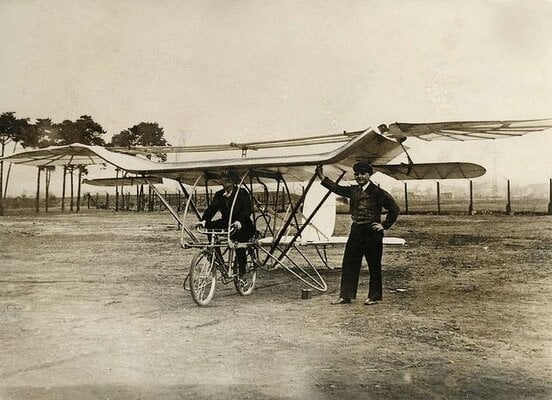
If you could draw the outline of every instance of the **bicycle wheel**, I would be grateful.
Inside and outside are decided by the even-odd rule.
[[[256,281],[257,273],[257,266],[255,250],[251,249],[248,253],[249,257],[248,256],[247,268],[246,272],[243,276],[239,277],[238,276],[234,277],[234,283],[236,290],[240,295],[245,296],[249,295],[253,292]]]
[[[210,250],[203,250],[195,256],[191,263],[189,275],[190,288],[192,297],[195,303],[200,306],[207,306],[214,296],[216,280],[216,274],[215,261],[212,259]]]
[[[189,277],[190,277],[189,271],[185,278],[183,282],[183,289],[186,291],[190,291],[190,281]]]

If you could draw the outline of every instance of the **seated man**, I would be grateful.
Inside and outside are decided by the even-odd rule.
[[[223,188],[215,193],[210,205],[204,212],[201,218],[201,224],[208,229],[227,229],[230,221],[235,230],[231,237],[232,240],[239,242],[248,242],[254,235],[255,231],[255,227],[251,218],[252,212],[251,200],[248,192],[244,188],[239,189],[234,207],[232,216],[230,216],[233,201],[236,194],[239,177],[233,171],[229,171],[221,176],[220,182]],[[237,248],[234,268],[238,267],[240,277],[246,273],[247,256],[247,252],[245,248]],[[222,218],[213,221],[212,219],[218,211]]]

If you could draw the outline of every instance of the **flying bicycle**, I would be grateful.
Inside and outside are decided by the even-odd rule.
[[[185,221],[188,208],[199,217],[197,206],[192,200],[195,189],[201,184],[207,188],[214,175],[224,170],[232,170],[242,176],[240,186],[247,186],[257,211],[254,218],[259,235],[247,245],[254,251],[252,267],[282,267],[307,285],[322,292],[327,290],[326,283],[301,247],[318,251],[323,264],[329,267],[324,247],[332,245],[343,246],[346,238],[334,236],[332,223],[321,230],[320,224],[312,224],[316,216],[322,216],[322,225],[336,219],[324,213],[325,205],[331,202],[331,194],[322,192],[322,196],[311,203],[311,208],[305,207],[316,178],[315,167],[324,166],[326,174],[332,180],[349,180],[346,174],[357,161],[362,160],[372,163],[375,171],[402,180],[472,179],[484,175],[485,168],[477,164],[462,162],[448,162],[414,163],[404,143],[411,138],[425,141],[440,140],[456,141],[504,138],[539,132],[552,128],[552,119],[529,120],[479,121],[457,121],[426,123],[400,123],[382,124],[364,130],[339,134],[257,142],[205,146],[110,148],[75,144],[22,151],[0,159],[12,163],[43,167],[50,166],[110,165],[126,174],[121,178],[110,178],[97,183],[103,186],[120,186],[146,182],[159,198],[181,227],[181,247],[186,248],[194,247],[200,249],[193,262],[195,292],[199,301],[208,304],[214,295],[214,277],[219,276],[226,284],[235,280],[230,266],[236,245],[230,239],[231,231],[205,233],[195,232]],[[155,184],[159,178],[175,180],[188,200],[184,217],[172,207]],[[185,160],[172,162],[154,162],[143,155],[181,153]],[[391,164],[400,154],[406,155],[407,162]],[[386,237],[388,244],[403,244],[404,240],[392,240]],[[306,151],[309,146],[325,146],[315,151]],[[268,201],[268,192],[276,198],[275,202]],[[293,259],[291,254],[302,257],[304,261]],[[212,156],[217,152],[224,154],[221,158]],[[289,188],[296,184],[294,196]],[[285,207],[279,202],[280,198],[286,202]],[[249,157],[251,152],[258,152],[256,156]],[[243,286],[245,294],[251,288]]]

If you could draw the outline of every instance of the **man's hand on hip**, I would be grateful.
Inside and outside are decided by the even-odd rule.
[[[384,230],[383,224],[375,222],[371,224],[372,229],[376,232],[382,233]]]

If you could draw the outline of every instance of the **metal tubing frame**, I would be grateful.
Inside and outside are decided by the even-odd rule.
[[[276,196],[274,208],[275,217],[277,215],[278,211],[279,189],[280,191],[280,179],[277,179]],[[272,232],[276,232],[276,222],[277,218],[274,218],[272,230]],[[267,203],[267,210],[268,208],[268,201]]]
[[[274,232],[271,226],[271,224],[270,219],[267,219],[268,208],[269,198],[268,189],[265,183],[257,176],[256,178],[258,183],[263,187],[263,191],[265,202],[264,201],[265,206],[265,210],[264,211],[260,213],[259,217],[261,217],[264,219],[266,227],[264,234],[266,234],[267,229],[273,237],[274,236]],[[257,203],[263,204],[260,202],[253,196],[253,203],[254,207]],[[255,220],[255,226],[256,224],[256,218]]]
[[[293,205],[293,200],[291,196],[291,193],[287,184],[287,183],[284,178],[283,183],[286,190],[287,195],[290,206]],[[299,229],[300,225],[297,219],[297,213],[293,213],[292,216],[293,219],[295,223],[295,225],[294,225],[297,230]],[[304,201],[304,197],[303,200],[301,202],[300,207],[303,203]]]
[[[259,249],[265,253],[268,259],[272,259],[274,262],[273,266],[277,264],[281,266],[293,275],[306,284],[316,290],[323,292],[327,291],[327,285],[316,268],[304,254],[296,246],[295,248],[307,262],[311,268],[315,271],[316,275],[319,279],[318,281],[302,268],[293,260],[289,256],[288,254],[284,254],[284,257],[288,259],[295,267],[299,269],[313,281],[310,282],[301,276],[288,266],[279,259],[274,256],[272,251],[266,250],[262,246],[258,246]],[[264,265],[268,261],[265,261]]]
[[[227,237],[228,246],[232,248],[235,247],[234,243],[231,238],[231,232],[232,218],[235,206],[239,193],[240,190],[245,179],[248,176],[249,172],[248,170],[242,177],[238,185],[237,185],[230,210],[228,222]]]
[[[324,264],[324,266],[328,269],[334,269],[328,262],[328,258],[326,249],[326,245],[318,246],[320,245],[314,245],[316,251],[321,260]],[[322,250],[320,249],[321,247],[322,249]]]
[[[199,218],[197,219],[201,218],[201,216],[197,208],[197,206],[193,200],[191,195],[190,194],[186,189],[183,183],[179,180],[177,180],[179,184],[182,191],[186,197],[187,201],[188,199],[192,199],[190,204],[194,212],[194,214]],[[180,196],[179,199],[180,201]]]
[[[303,193],[300,198],[296,203],[293,208],[292,212],[282,227],[276,239],[272,244],[270,249],[270,253],[272,253],[278,245],[285,234],[285,232],[291,223],[293,218],[297,212],[304,201],[306,194],[312,185],[316,177],[316,174],[313,174],[307,185],[307,189]],[[286,187],[287,190],[287,184]],[[289,194],[289,189],[288,192]]]
[[[192,202],[194,208],[196,208],[191,196],[188,196],[183,216],[181,225],[180,244],[182,248],[190,247],[191,244],[198,244],[200,241],[193,233],[185,224],[189,207]],[[196,180],[192,189],[192,193],[196,188],[201,178],[201,174]],[[186,242],[184,240],[184,234],[185,232],[192,241],[192,243]]]
[[[277,238],[271,245],[270,250],[266,250],[255,241],[246,244],[253,245],[265,253],[267,257],[260,265],[265,266],[270,258],[274,261],[273,265],[279,265],[303,282],[314,289],[324,292],[327,290],[327,284],[309,258],[294,243],[332,192],[327,193],[307,218],[303,224],[299,225],[297,218],[297,213],[302,204],[316,177],[316,172],[311,178],[298,201],[293,204],[293,200],[285,179],[280,176],[276,178],[279,192],[280,183],[283,182],[284,189],[293,208],[280,230]],[[248,171],[242,176],[233,199],[228,223],[227,244],[221,244],[201,243],[191,230],[185,224],[186,219],[190,206],[199,219],[200,214],[191,196],[180,181],[178,181],[180,186],[187,197],[187,201],[182,219],[177,211],[172,207],[158,189],[146,178],[148,184],[179,224],[181,228],[180,243],[183,248],[200,247],[225,247],[229,249],[229,266],[233,259],[235,244],[230,237],[231,219],[240,190],[246,177],[250,175],[250,184],[249,193],[253,197],[252,178]],[[283,249],[279,249],[279,244],[286,231],[294,221],[297,231],[289,244]],[[292,248],[296,249],[299,254],[313,270],[315,274],[310,274],[288,255]],[[285,258],[305,276],[302,276],[287,265],[281,261]],[[315,248],[323,262],[327,267],[327,256],[322,257],[318,248]],[[194,183],[193,190],[197,187],[201,177],[200,175]],[[190,238],[191,242],[184,242],[184,233]],[[273,254],[277,248],[281,254],[277,257]],[[338,182],[343,178],[345,172],[335,181]],[[276,223],[277,210],[276,208],[274,218]],[[208,185],[206,185],[206,194],[208,197]],[[278,205],[278,195],[275,203]],[[203,175],[207,179],[207,172]]]
[[[288,252],[289,250],[294,244],[297,239],[308,225],[313,218],[332,192],[329,189],[327,192],[314,209],[306,219],[304,223],[299,227],[297,232],[291,240],[286,246],[283,252],[279,257],[280,260],[283,256],[283,254]],[[305,191],[302,197],[302,201],[303,203],[305,198],[307,193],[312,185],[309,185]],[[345,174],[344,170],[336,181],[337,184],[342,178]],[[314,173],[313,179],[316,175]]]

